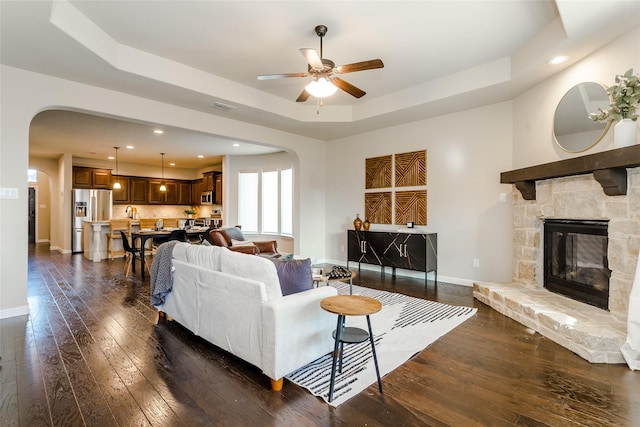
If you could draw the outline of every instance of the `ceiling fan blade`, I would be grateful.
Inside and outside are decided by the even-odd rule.
[[[309,75],[306,73],[285,73],[283,74],[275,74],[261,75],[257,76],[258,81],[259,80],[263,80],[276,79],[294,77],[305,77]]]
[[[324,66],[320,56],[315,49],[309,48],[301,48],[300,51],[301,52],[312,69],[322,70]]]
[[[332,83],[339,88],[344,91],[357,98],[360,98],[366,94],[366,92],[347,82],[339,78],[335,77],[331,79]]]
[[[305,90],[304,89],[296,100],[296,102],[304,102],[309,98],[310,94]]]
[[[371,60],[349,64],[343,65],[336,68],[336,72],[342,74],[347,73],[367,70],[381,68],[385,67],[381,59],[377,59]]]

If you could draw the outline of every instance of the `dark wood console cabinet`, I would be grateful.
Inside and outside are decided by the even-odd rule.
[[[425,283],[429,272],[434,271],[434,280],[437,284],[437,233],[413,233],[374,231],[364,231],[348,230],[348,252],[347,269],[350,261],[357,262],[360,269],[360,263],[380,265],[384,273],[384,267],[391,267],[395,276],[395,269],[398,268],[425,272]]]

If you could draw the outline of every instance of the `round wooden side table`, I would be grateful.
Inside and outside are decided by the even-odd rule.
[[[329,395],[329,403],[333,398],[338,353],[340,356],[340,373],[342,370],[343,344],[359,343],[369,339],[370,343],[376,371],[379,389],[382,394],[382,386],[373,337],[370,319],[370,315],[376,313],[382,309],[381,302],[373,298],[357,295],[339,295],[325,298],[320,302],[321,308],[327,311],[338,315],[337,325],[336,330],[332,333],[335,339]],[[366,316],[368,331],[359,328],[345,327],[345,316]]]

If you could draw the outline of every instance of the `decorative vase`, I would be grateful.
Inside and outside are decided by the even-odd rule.
[[[370,227],[370,223],[367,216],[362,224],[362,226],[363,230],[368,231]]]
[[[621,119],[614,127],[614,148],[620,148],[630,146],[636,144],[636,140],[637,126],[636,122],[630,119]]]
[[[359,214],[357,214],[356,217],[353,222],[355,230],[361,230],[362,226],[362,221],[359,217]]]

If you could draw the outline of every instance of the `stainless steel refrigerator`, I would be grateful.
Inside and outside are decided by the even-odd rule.
[[[83,252],[83,244],[84,240],[83,231],[83,221],[110,221],[112,213],[112,190],[82,189],[73,189],[72,200],[72,253]]]

